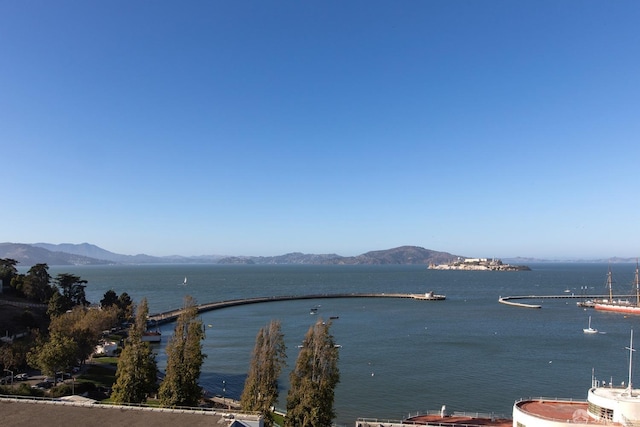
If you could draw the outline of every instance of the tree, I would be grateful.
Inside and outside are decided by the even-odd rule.
[[[149,343],[142,341],[142,335],[146,328],[148,313],[147,299],[143,299],[137,310],[135,322],[131,324],[125,346],[118,361],[115,381],[111,398],[116,403],[141,403],[145,401],[150,393],[156,390],[157,367],[155,356],[151,350]]]
[[[51,278],[48,272],[48,265],[44,263],[40,263],[31,267],[27,273],[22,279],[17,281],[16,289],[20,292],[27,298],[35,300],[43,303],[47,303],[55,290],[50,284]]]
[[[115,291],[113,290],[109,290],[107,291],[106,291],[103,297],[104,298],[100,300],[100,305],[102,309],[109,307],[116,305],[117,305],[118,301],[118,297]]]
[[[133,316],[134,306],[130,296],[124,291],[119,297],[114,290],[107,290],[100,302],[101,308],[103,309],[111,307],[117,307],[118,311],[118,317],[119,321],[123,321],[128,320]]]
[[[61,334],[56,333],[50,335],[49,340],[39,343],[32,351],[27,354],[27,360],[30,365],[39,368],[45,375],[54,376],[54,382],[57,382],[56,374],[57,372],[66,370],[76,362],[75,356],[77,351],[77,345],[74,339]]]
[[[286,348],[281,330],[281,325],[279,321],[271,321],[266,328],[262,328],[257,334],[252,359],[240,402],[242,410],[259,412],[263,415],[265,426],[269,427],[273,425],[273,414],[271,409],[277,401],[279,395],[278,390],[278,378],[285,363],[286,355]]]
[[[134,309],[134,305],[132,300],[128,293],[124,292],[118,297],[117,305],[119,309],[119,319],[122,321],[131,319],[133,317]]]
[[[201,398],[202,393],[198,383],[203,362],[206,355],[202,353],[202,346],[201,342],[204,338],[204,333],[202,321],[198,319],[198,312],[193,297],[187,296],[180,314],[177,320],[173,336],[166,347],[167,363],[165,377],[160,386],[159,391],[160,403],[165,406],[196,406]]]
[[[290,387],[287,398],[287,414],[285,418],[285,427],[323,427],[330,426],[335,415],[334,406],[334,393],[335,387],[339,381],[339,371],[338,367],[339,351],[329,330],[331,322],[325,323],[320,319],[307,332],[297,359],[295,368],[290,375]]]
[[[86,306],[90,304],[86,299],[85,291],[87,280],[84,280],[74,274],[64,273],[56,275],[55,282],[61,293],[65,301],[67,301],[70,308],[76,305]]]
[[[93,309],[88,309],[77,305],[73,309],[56,316],[52,318],[49,327],[49,331],[51,335],[56,334],[63,335],[74,339],[77,345],[76,360],[81,362],[85,360],[92,354],[102,335],[103,331],[111,329],[117,322],[117,308],[114,307],[103,310]],[[50,302],[54,302],[55,296]]]
[[[17,260],[8,258],[0,259],[0,293],[2,293],[2,288],[9,285],[13,277],[17,276],[18,272],[16,266],[19,262]]]

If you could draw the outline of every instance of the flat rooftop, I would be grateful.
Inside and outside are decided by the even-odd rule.
[[[155,427],[173,427],[185,425],[197,427],[212,426],[226,427],[234,420],[233,415],[210,411],[172,410],[164,410],[157,408],[146,408],[93,404],[81,404],[70,402],[34,401],[28,400],[0,399],[0,412],[3,426],[28,426],[67,427],[71,425],[80,425],[90,427],[119,426],[146,427],[151,425]]]

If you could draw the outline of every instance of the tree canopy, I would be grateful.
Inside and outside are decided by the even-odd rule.
[[[204,337],[203,323],[198,317],[198,313],[195,301],[192,297],[187,296],[180,314],[177,320],[173,335],[166,348],[167,357],[167,364],[165,376],[159,388],[159,395],[160,403],[165,406],[197,406],[202,395],[201,389],[198,383],[201,371],[201,367],[206,356],[202,351],[202,341]]]
[[[329,330],[330,322],[325,323],[320,318],[308,331],[303,341],[294,369],[290,375],[290,387],[287,398],[287,414],[285,418],[285,427],[323,427],[330,426],[335,415],[334,406],[334,390],[339,381],[339,371],[338,367],[339,351]]]
[[[241,406],[243,410],[260,412],[263,416],[265,426],[269,427],[273,425],[273,417],[272,408],[276,403],[279,395],[278,386],[278,379],[286,359],[286,348],[281,330],[281,325],[279,321],[271,321],[268,325],[260,330],[257,334],[250,367],[241,398]]]
[[[142,342],[142,336],[146,328],[148,313],[147,299],[143,299],[137,309],[136,321],[131,324],[124,348],[119,358],[117,368],[115,381],[111,398],[116,403],[141,403],[145,401],[150,393],[154,392],[156,388],[157,368],[155,357],[148,342]]]

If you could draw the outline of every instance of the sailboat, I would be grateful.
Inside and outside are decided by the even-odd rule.
[[[612,276],[610,267],[607,276],[607,287],[609,290],[609,299],[607,300],[598,301],[594,304],[594,308],[598,310],[640,315],[640,277],[638,265],[638,260],[636,264],[634,284],[636,295],[636,302],[634,303],[627,300],[613,300],[612,283]]]
[[[591,316],[589,316],[588,328],[584,328],[583,331],[584,333],[589,334],[594,334],[598,333],[598,330],[591,327]]]
[[[178,286],[186,286],[187,284],[187,277],[185,277],[183,283],[178,284]]]

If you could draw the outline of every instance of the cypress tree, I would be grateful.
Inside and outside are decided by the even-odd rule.
[[[198,319],[198,313],[195,301],[192,297],[186,296],[182,311],[177,320],[174,334],[166,348],[168,358],[165,377],[160,386],[159,391],[160,403],[165,406],[197,406],[202,395],[201,389],[198,383],[203,362],[206,355],[202,353],[202,346],[201,342],[204,338],[204,333],[202,321]]]
[[[287,398],[287,414],[285,418],[285,427],[325,427],[330,426],[335,415],[334,406],[334,394],[335,388],[339,381],[339,371],[338,367],[339,351],[329,330],[330,322],[325,323],[320,318],[307,332],[297,359],[295,368],[290,375],[290,387]]]
[[[157,366],[155,357],[148,342],[142,342],[142,336],[146,328],[148,310],[147,299],[143,298],[137,310],[135,322],[130,326],[128,339],[118,361],[115,381],[111,398],[116,403],[140,403],[146,401],[148,395],[156,390]]]
[[[285,363],[286,355],[286,348],[281,330],[281,325],[279,321],[272,321],[265,327],[261,328],[257,335],[249,371],[242,394],[240,403],[243,410],[259,412],[263,415],[265,427],[270,427],[274,424],[272,408],[277,401],[279,395],[278,386],[278,378]]]

